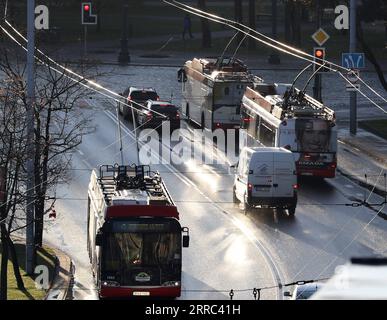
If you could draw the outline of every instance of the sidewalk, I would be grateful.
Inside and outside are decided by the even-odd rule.
[[[361,185],[372,189],[375,185],[375,192],[382,196],[386,195],[386,190],[387,158],[387,141],[369,132],[359,128],[356,136],[351,136],[348,131],[348,129],[339,128],[338,133],[339,142],[338,145],[338,171],[352,180],[357,182]]]
[[[46,295],[45,300],[66,300],[68,296],[68,290],[69,290],[72,278],[72,262],[69,256],[62,251],[54,247],[53,249],[57,258],[57,264],[55,270],[55,275],[51,286]]]

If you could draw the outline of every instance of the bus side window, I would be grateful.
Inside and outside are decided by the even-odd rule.
[[[275,132],[273,127],[265,121],[261,120],[260,130],[259,134],[261,143],[268,147],[274,146],[275,140]]]

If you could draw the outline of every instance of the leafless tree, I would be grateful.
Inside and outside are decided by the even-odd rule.
[[[35,124],[34,144],[35,148],[35,163],[34,167],[35,181],[34,203],[35,209],[35,243],[37,247],[42,246],[44,219],[46,213],[50,211],[55,201],[55,193],[57,185],[68,181],[68,171],[71,165],[71,159],[73,151],[82,141],[82,136],[88,132],[88,126],[90,119],[85,118],[78,106],[78,101],[89,94],[89,89],[79,85],[82,80],[69,79],[67,72],[54,72],[44,63],[36,68],[36,101],[34,106]],[[2,253],[0,279],[0,299],[7,299],[7,265],[9,258],[12,262],[19,289],[24,290],[24,286],[20,273],[15,249],[10,235],[26,227],[25,207],[26,201],[26,170],[25,166],[26,158],[26,114],[27,102],[25,76],[25,62],[18,59],[17,50],[11,50],[12,46],[3,44],[0,48],[0,72],[2,81],[0,85],[1,96],[0,103],[0,174],[4,187],[2,191],[3,200],[0,204],[0,224]]]

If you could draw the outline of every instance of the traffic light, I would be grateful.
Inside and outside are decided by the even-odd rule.
[[[325,47],[315,47],[313,51],[314,61],[315,62],[322,64],[325,62]],[[323,67],[317,72],[325,72],[329,71],[329,69]],[[315,64],[313,64],[313,70],[316,71],[320,66],[321,65]]]
[[[81,23],[83,25],[92,25],[97,24],[97,15],[93,15],[92,12],[92,4],[89,2],[84,2],[82,3],[81,4],[81,16],[82,14]]]

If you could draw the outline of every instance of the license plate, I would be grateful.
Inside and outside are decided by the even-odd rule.
[[[133,296],[150,296],[150,292],[143,291],[137,292],[139,291],[134,291],[133,294]]]
[[[269,192],[270,191],[270,187],[255,187],[255,191],[265,192]]]

